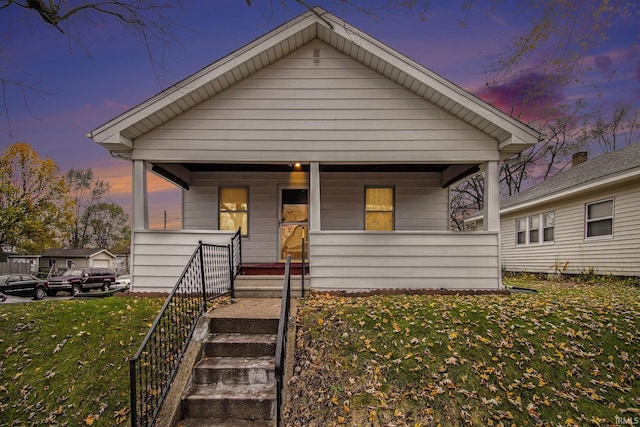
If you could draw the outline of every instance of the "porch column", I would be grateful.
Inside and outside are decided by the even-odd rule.
[[[309,231],[321,231],[320,202],[320,177],[319,162],[311,162],[309,171],[310,177],[310,194]]]
[[[132,184],[133,188],[133,204],[132,208],[133,212],[133,229],[148,229],[148,207],[147,192],[146,169],[146,162],[141,160],[133,160]]]
[[[500,218],[499,211],[500,207],[499,192],[499,182],[498,161],[490,161],[485,163],[484,186],[484,224],[483,229],[486,231],[499,231],[500,227]]]

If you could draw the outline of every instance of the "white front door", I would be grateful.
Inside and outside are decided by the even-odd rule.
[[[304,250],[305,258],[308,258],[308,247],[307,236],[309,211],[308,207],[309,193],[307,188],[282,188],[280,192],[279,227],[279,252],[278,259],[283,262],[289,254],[292,259],[300,261],[302,258],[303,238],[304,240]]]

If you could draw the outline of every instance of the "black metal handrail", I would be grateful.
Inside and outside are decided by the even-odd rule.
[[[205,244],[200,242],[173,289],[169,295],[135,355],[130,360],[131,427],[152,426],[155,421],[172,382],[178,370],[179,364],[188,346],[198,321],[206,309],[206,302],[227,294],[234,294],[234,280],[241,267],[236,267],[237,263],[241,263],[240,254],[235,252],[239,240],[239,231],[227,246]]]
[[[241,238],[241,228],[239,228],[235,235],[231,238],[231,248],[232,248],[230,261],[231,269],[234,278],[240,274],[242,270],[242,261]]]
[[[284,282],[281,307],[276,346],[275,366],[276,386],[276,412],[277,426],[281,426],[283,395],[284,381],[288,326],[288,322],[290,311],[290,298],[291,294],[290,290],[291,284],[290,276],[291,254],[286,257]]]
[[[302,244],[301,265],[301,297],[304,298],[305,296],[305,283],[306,267],[305,256],[306,258],[305,249],[305,239],[303,236],[302,240]]]

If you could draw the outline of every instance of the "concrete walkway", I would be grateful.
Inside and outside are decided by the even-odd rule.
[[[210,318],[244,318],[267,319],[278,319],[280,315],[281,305],[281,298],[236,298],[232,303],[221,305],[210,311],[206,314]]]

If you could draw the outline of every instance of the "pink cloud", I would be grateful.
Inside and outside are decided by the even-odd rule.
[[[544,109],[551,105],[561,104],[567,98],[563,93],[562,79],[553,75],[546,75],[534,72],[530,72],[503,84],[485,88],[478,91],[476,95],[508,114],[521,118],[534,119]]]
[[[116,109],[121,111],[125,111],[129,109],[129,106],[122,104],[112,100],[105,100],[104,103],[105,107],[109,109]]]

